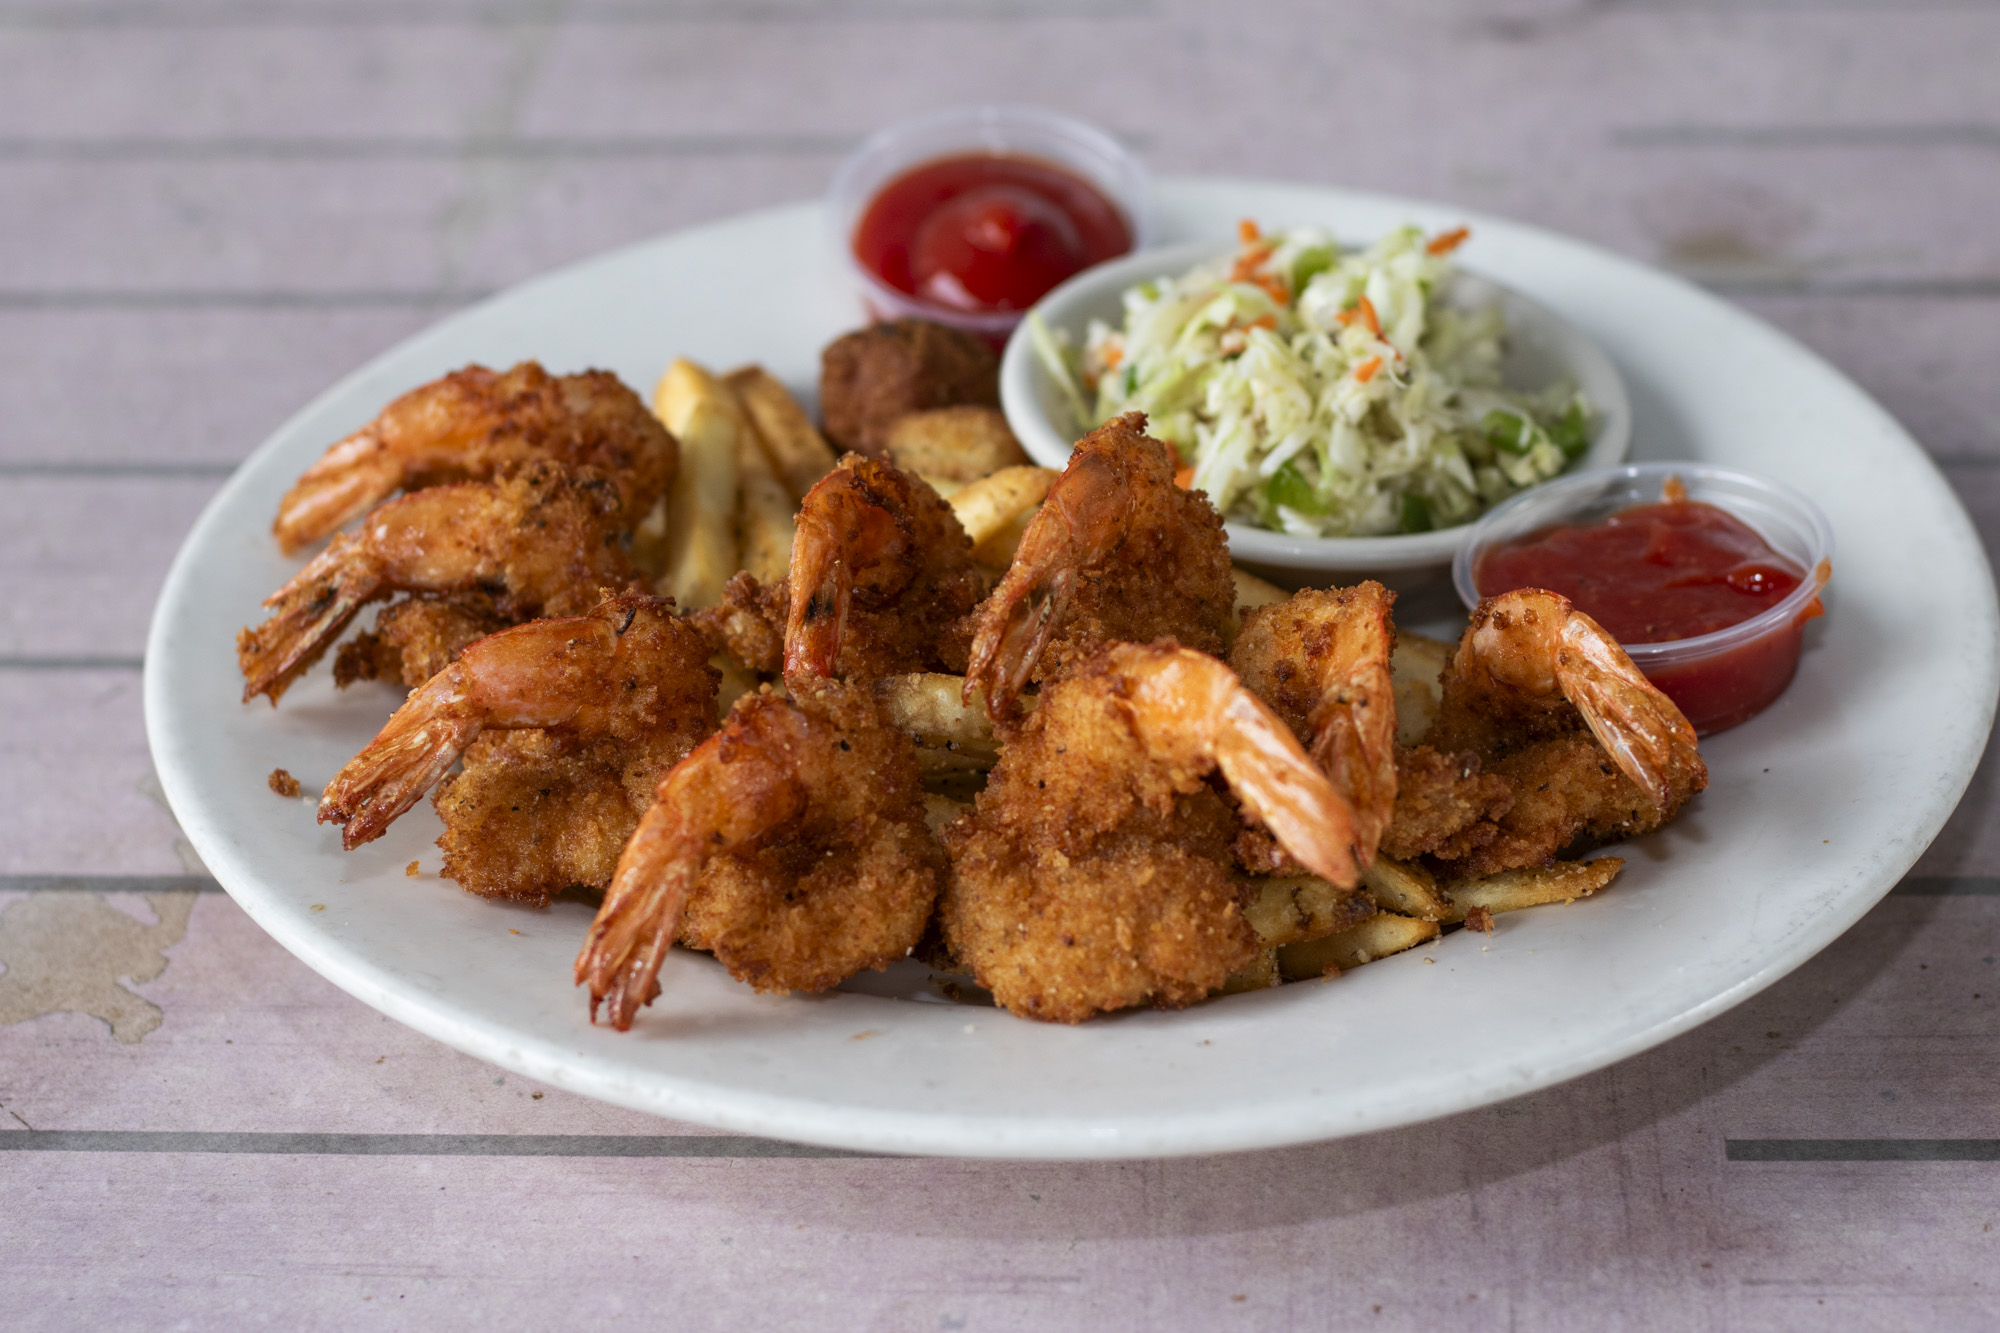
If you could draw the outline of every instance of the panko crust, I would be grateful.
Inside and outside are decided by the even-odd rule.
[[[681,919],[680,942],[713,953],[736,978],[763,992],[822,991],[864,969],[881,970],[909,953],[926,931],[943,877],[944,855],[926,822],[920,771],[913,743],[884,719],[869,689],[831,681],[800,684],[790,706],[768,693],[744,697],[737,709],[796,706],[808,719],[810,740],[796,750],[796,774],[808,794],[803,814],[746,846],[711,858],[696,883]]]
[[[1226,659],[1248,687],[1276,712],[1307,748],[1316,741],[1309,722],[1324,696],[1324,682],[1337,665],[1344,672],[1340,627],[1348,608],[1386,598],[1393,606],[1394,594],[1373,583],[1325,590],[1303,589],[1284,601],[1246,610]],[[1393,651],[1395,638],[1391,627],[1387,647]]]
[[[1201,774],[1151,761],[1139,747],[1116,676],[1101,657],[1079,664],[1076,674],[1044,692],[1040,706],[1013,731],[974,812],[948,825],[944,837],[953,862],[941,909],[942,933],[949,949],[1010,1012],[1065,1023],[1137,1004],[1178,1007],[1201,999],[1254,959],[1256,939],[1242,912],[1243,882],[1231,870],[1231,845],[1244,823]]]
[[[461,772],[439,784],[432,799],[446,829],[437,842],[445,855],[444,875],[481,896],[542,904],[571,887],[600,890],[608,885],[626,841],[651,803],[661,777],[715,730],[715,701],[720,675],[709,663],[711,644],[691,623],[671,613],[671,603],[649,599],[650,607],[634,613],[621,636],[621,671],[607,682],[604,696],[580,712],[576,729],[556,728],[485,733],[467,747]]]
[[[991,347],[973,335],[922,320],[906,319],[881,323],[843,335],[823,349],[820,386],[822,423],[825,434],[838,448],[885,458],[890,426],[907,413],[966,404],[998,408],[998,361]]]
[[[377,679],[397,681],[412,690],[457,659],[467,646],[514,623],[499,612],[492,596],[477,591],[451,596],[418,596],[391,603],[378,611],[373,628],[340,645],[334,668],[335,683],[344,688],[355,681]]]

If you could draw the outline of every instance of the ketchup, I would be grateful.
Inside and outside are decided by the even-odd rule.
[[[1672,497],[1664,503],[1635,506],[1591,526],[1555,526],[1485,553],[1473,574],[1482,596],[1530,586],[1562,594],[1625,646],[1660,644],[1711,634],[1754,618],[1787,598],[1808,576],[1745,524],[1719,507]],[[1815,598],[1796,619],[1714,652],[1646,664],[1647,677],[1682,709],[1699,732],[1713,733],[1747,719],[1778,697],[1795,673],[1804,623],[1822,613]]]
[[[1092,184],[1068,170],[1042,160],[1014,155],[972,154],[927,162],[889,181],[871,200],[855,229],[851,245],[858,260],[892,288],[951,309],[980,313],[1024,310],[1064,280],[1090,266],[1128,251],[1133,243],[1132,227],[1116,205]]]

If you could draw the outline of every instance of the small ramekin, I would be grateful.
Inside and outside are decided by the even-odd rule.
[[[1151,240],[1150,180],[1142,164],[1108,134],[1078,120],[1036,108],[986,105],[948,109],[899,122],[874,134],[837,169],[826,196],[826,209],[838,262],[849,275],[872,319],[920,318],[982,336],[998,346],[1021,320],[1025,311],[970,312],[932,303],[890,286],[858,261],[853,246],[854,232],[869,204],[885,184],[920,164],[969,153],[1035,157],[1073,171],[1100,189],[1123,213],[1133,235],[1133,250],[1143,248]]]
[[[1691,462],[1653,462],[1560,477],[1518,495],[1483,515],[1453,560],[1455,590],[1470,610],[1483,595],[1473,577],[1485,552],[1555,526],[1588,525],[1634,506],[1661,502],[1668,478],[1679,478],[1689,499],[1721,508],[1754,529],[1772,549],[1804,573],[1804,580],[1786,598],[1746,621],[1706,635],[1658,643],[1621,645],[1649,680],[1676,702],[1700,734],[1713,734],[1743,722],[1772,703],[1790,683],[1798,665],[1805,623],[1821,613],[1820,595],[1831,572],[1835,536],[1825,515],[1809,498],[1786,484],[1738,470]],[[1491,587],[1489,595],[1510,590]]]

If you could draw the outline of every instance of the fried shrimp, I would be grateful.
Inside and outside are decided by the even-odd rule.
[[[464,755],[467,768],[439,790],[448,876],[484,895],[541,901],[572,885],[603,886],[660,777],[712,731],[718,673],[707,664],[708,643],[661,598],[628,593],[604,601],[585,616],[533,621],[482,639],[410,696],[371,743],[342,769],[323,794],[318,821],[343,825],[343,843],[349,850],[379,837]],[[530,731],[535,738],[503,738],[497,733]]]
[[[1248,611],[1227,659],[1245,684],[1288,724],[1354,811],[1361,865],[1369,865],[1395,810],[1398,789],[1395,694],[1389,662],[1396,638],[1391,613],[1396,596],[1379,583],[1371,581],[1346,589],[1299,592],[1284,602]]]
[[[1180,1007],[1204,998],[1252,960],[1258,946],[1242,910],[1246,883],[1233,870],[1230,847],[1245,820],[1207,779],[1217,771],[1247,812],[1313,873],[1346,888],[1357,883],[1360,871],[1355,815],[1275,714],[1214,657],[1166,642],[1110,645],[1042,692],[1037,709],[1014,730],[973,813],[946,827],[953,867],[941,908],[941,926],[950,951],[1013,1013],[1066,1023],[1137,1004]]]
[[[401,591],[453,593],[483,590],[492,593],[495,612],[510,623],[541,615],[579,615],[599,600],[603,588],[624,588],[633,576],[618,540],[619,489],[590,473],[571,473],[555,464],[534,463],[506,480],[433,487],[383,504],[356,531],[342,534],[264,604],[273,612],[263,624],[238,634],[238,657],[246,682],[243,699],[266,693],[274,704],[283,691],[325,651],[362,606]]]
[[[1070,664],[1112,641],[1146,642],[1168,636],[1203,652],[1221,652],[1236,594],[1221,517],[1203,495],[1175,485],[1176,460],[1169,447],[1145,434],[1145,415],[1133,412],[1108,422],[1081,440],[1021,540],[1015,559],[999,585],[976,614],[967,689],[983,689],[993,716],[1004,717],[1028,682],[1058,677]]]
[[[922,936],[937,894],[944,857],[927,827],[916,758],[908,738],[885,723],[867,689],[833,681],[802,681],[789,701],[767,691],[740,699],[722,729],[667,774],[632,838],[576,962],[576,981],[589,986],[592,1017],[607,1000],[614,1027],[628,1029],[638,1009],[660,993],[656,974],[677,936],[692,947],[711,951],[735,977],[762,991],[824,991],[862,969],[881,969],[907,954]]]
[[[1620,838],[1647,832],[1667,822],[1708,781],[1693,729],[1678,708],[1644,677],[1610,635],[1558,594],[1530,588],[1482,600],[1442,680],[1440,712],[1428,739],[1439,751],[1471,751],[1511,790],[1512,804],[1494,823],[1495,837],[1465,852],[1453,869],[1478,876],[1544,862],[1579,837]],[[1428,851],[1443,858],[1450,849]]]
[[[343,688],[357,680],[379,679],[399,682],[413,690],[452,663],[471,644],[514,623],[498,611],[493,595],[476,590],[452,595],[419,595],[386,604],[378,611],[373,628],[341,644],[334,665],[335,682]]]
[[[926,482],[889,464],[851,454],[808,492],[801,505],[787,577],[769,589],[740,573],[725,587],[722,605],[703,617],[742,665],[769,674],[867,678],[929,670],[963,671],[968,646],[959,625],[985,594],[989,581],[972,561],[972,544],[950,508]]]
[[[591,468],[620,486],[623,526],[633,527],[665,492],[677,465],[677,443],[631,390],[609,372],[595,371],[556,377],[531,360],[502,373],[474,365],[406,393],[359,431],[329,448],[284,497],[272,530],[287,553],[325,537],[396,493],[449,483],[495,479],[536,458]]]

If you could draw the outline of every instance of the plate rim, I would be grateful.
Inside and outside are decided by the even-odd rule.
[[[1979,559],[1985,597],[1969,613],[1981,632],[1980,679],[1968,681],[1984,710],[1937,789],[1931,816],[1909,830],[1905,868],[1868,892],[1850,892],[1841,911],[1822,913],[1735,983],[1626,1034],[1481,1083],[1469,1096],[1443,1097],[1417,1111],[1342,1117],[1331,1103],[1309,1124],[1227,1120],[1202,1110],[1151,1120],[1144,1143],[1105,1129],[1098,1116],[984,1119],[973,1113],[955,1115],[956,1127],[940,1128],[938,1114],[844,1105],[831,1117],[820,1102],[697,1085],[691,1089],[664,1086],[647,1070],[630,1086],[616,1087],[563,1061],[547,1040],[523,1040],[420,995],[400,994],[368,964],[325,936],[295,928],[275,904],[230,881],[237,866],[227,829],[210,827],[191,776],[168,759],[176,720],[164,683],[174,652],[170,611],[183,599],[197,553],[228,499],[249,483],[254,463],[301,419],[351,391],[412,346],[481,320],[497,304],[627,258],[665,241],[684,242],[791,213],[817,213],[817,202],[761,209],[619,247],[518,284],[420,330],[349,372],[286,418],[217,492],[175,555],[148,631],[143,682],[146,734],[166,795],[188,838],[233,899],[283,947],[336,985],[398,1021],[480,1059],[600,1100],[721,1128],[849,1149],[978,1157],[1104,1159],[1254,1150],[1407,1126],[1503,1101],[1601,1069],[1689,1030],[1757,993],[1816,955],[1874,906],[1936,835],[1960,800],[1985,747],[2000,689],[2000,610],[1995,604],[1993,574],[1962,504],[1930,458],[1886,411],[1838,369],[1781,331],[1686,281],[1598,247],[1528,224],[1485,218],[1485,223],[1582,250],[1669,281],[1732,318],[1749,322],[1846,388],[1880,417],[1910,461],[1920,462],[1950,499]],[[1167,177],[1158,182],[1162,195],[1227,195],[1232,189],[1287,190],[1319,199],[1322,207],[1373,207],[1418,215],[1446,211],[1478,224],[1484,215],[1427,201],[1301,183],[1221,177]]]

